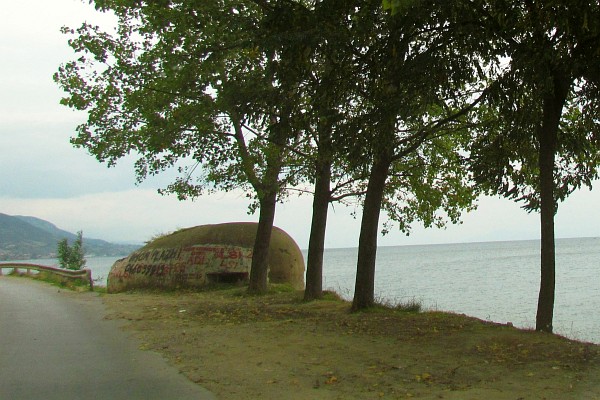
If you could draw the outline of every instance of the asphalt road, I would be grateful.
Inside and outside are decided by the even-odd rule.
[[[121,322],[102,319],[105,313],[101,299],[93,293],[81,294],[66,293],[53,286],[25,279],[10,277],[0,277],[0,400],[71,400],[81,399],[206,400],[215,398],[211,393],[188,380],[156,353],[138,349],[139,343],[119,328]]]

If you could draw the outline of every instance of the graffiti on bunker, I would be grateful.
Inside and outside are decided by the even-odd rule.
[[[250,269],[252,258],[252,249],[237,246],[225,245],[195,245],[186,247],[162,249],[149,249],[136,252],[122,261],[125,264],[110,272],[113,278],[128,278],[133,276],[163,278],[175,277],[179,280],[205,280],[207,275],[218,273],[222,274],[233,273],[247,273]]]

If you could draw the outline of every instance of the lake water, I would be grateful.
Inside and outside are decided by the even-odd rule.
[[[534,328],[540,277],[540,258],[539,241],[515,241],[480,243],[416,246],[380,247],[378,251],[375,289],[377,298],[395,301],[419,300],[426,309],[457,312],[487,320],[503,323],[512,322],[515,326],[523,328]],[[554,315],[554,332],[575,339],[600,343],[600,278],[600,238],[583,238],[579,239],[558,239],[556,246],[556,291]],[[357,249],[332,249],[325,252],[324,286],[333,289],[348,299],[353,295]]]
[[[503,323],[511,322],[517,327],[534,328],[539,286],[539,241],[516,241],[440,245],[383,247],[378,249],[375,289],[377,298],[394,301],[419,300],[426,309],[457,312],[487,320]],[[558,239],[556,249],[556,294],[554,320],[554,332],[575,339],[600,343],[600,316],[597,311],[600,307],[600,238],[583,238],[579,239]],[[351,299],[353,295],[357,249],[327,249],[324,256],[324,287],[336,291],[346,298]],[[92,271],[97,284],[106,285],[106,278],[116,257],[88,258],[87,265]],[[56,266],[56,260],[31,260],[37,263]]]

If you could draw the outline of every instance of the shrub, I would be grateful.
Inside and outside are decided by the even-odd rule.
[[[84,255],[83,240],[83,236],[82,231],[79,231],[73,246],[69,246],[68,241],[66,238],[59,242],[57,251],[59,264],[63,269],[80,270],[85,266],[86,262]]]

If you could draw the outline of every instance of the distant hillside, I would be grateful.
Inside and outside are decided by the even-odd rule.
[[[66,237],[70,243],[76,238],[76,234],[60,229],[50,222],[32,216],[12,216],[0,213],[0,260],[15,260],[45,258],[56,258],[57,243]],[[86,255],[103,256],[126,256],[140,246],[114,244],[103,240],[86,238],[84,231],[84,247]]]

